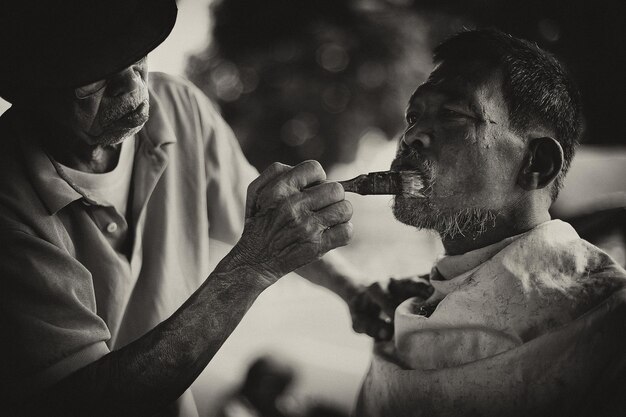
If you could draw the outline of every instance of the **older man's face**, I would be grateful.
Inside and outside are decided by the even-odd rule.
[[[63,128],[65,134],[71,135],[73,140],[78,140],[90,145],[100,145],[105,146],[117,144],[139,131],[148,119],[149,111],[149,99],[147,83],[148,70],[147,65],[147,60],[145,57],[116,74],[101,82],[104,87],[94,93],[83,98],[77,98],[74,94],[55,102],[54,100],[47,102],[45,111]],[[76,89],[80,92],[87,92],[95,90],[99,87],[98,83]]]
[[[394,214],[401,222],[421,228],[434,229],[444,237],[475,236],[495,221],[497,213],[512,206],[519,197],[519,191],[516,187],[517,174],[521,166],[525,144],[524,139],[510,129],[506,105],[501,92],[501,76],[496,72],[487,77],[466,76],[462,72],[443,63],[433,73],[428,81],[417,89],[410,101],[406,112],[407,126],[399,144],[397,154],[392,164],[392,169],[405,170],[419,170],[424,174],[426,185],[426,198],[395,197]]]

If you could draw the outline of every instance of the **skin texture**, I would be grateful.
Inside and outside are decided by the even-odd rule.
[[[300,191],[299,187],[313,184],[325,179],[325,175],[317,161],[306,161],[291,169],[276,163],[249,186],[248,202],[263,201],[248,215],[241,239],[198,289],[177,312],[138,340],[101,358],[66,378],[39,397],[18,406],[12,415],[40,415],[43,409],[47,415],[138,416],[149,415],[161,409],[182,394],[205,367],[260,293],[287,273],[320,257],[329,250],[347,244],[352,235],[352,227],[349,221],[352,213],[338,184],[329,182]]]
[[[306,161],[294,167],[278,164],[272,165],[250,184],[248,191],[245,226],[240,240],[191,297],[170,317],[131,344],[112,352],[65,378],[44,392],[37,394],[26,403],[6,406],[8,415],[89,416],[147,416],[161,410],[181,395],[205,367],[238,323],[259,294],[285,274],[319,259],[329,250],[347,244],[352,235],[350,203],[344,200],[343,188],[339,184],[326,181],[326,173],[316,161]],[[40,96],[46,97],[39,102],[25,97],[24,102],[39,103],[37,107],[30,107],[34,120],[42,124],[48,133],[45,147],[56,159],[76,169],[91,172],[106,172],[116,165],[121,142],[141,128],[148,117],[147,68],[144,59],[106,80],[106,87],[86,99],[76,99],[73,90]],[[328,267],[327,276],[345,278],[343,272],[322,262],[321,267]],[[130,117],[123,116],[134,109],[135,113]]]
[[[440,233],[447,254],[459,254],[494,243],[505,238],[528,230],[549,218],[548,209],[551,202],[549,186],[561,168],[562,162],[558,157],[560,146],[548,136],[549,132],[539,126],[524,132],[517,132],[509,125],[508,110],[502,94],[502,78],[499,72],[477,68],[459,71],[449,67],[443,62],[433,73],[427,82],[418,88],[409,102],[406,114],[407,127],[400,141],[396,157],[391,165],[393,169],[412,169],[424,173],[426,178],[426,198],[395,197],[394,214],[400,221],[418,228],[432,229]]]
[[[148,75],[147,57],[144,58],[106,80],[106,87],[83,99],[77,99],[74,91],[54,92],[44,93],[28,101],[38,104],[34,116],[41,119],[42,124],[50,130],[53,135],[46,135],[47,141],[45,145],[50,153],[60,162],[72,168],[88,172],[100,173],[109,171],[116,166],[121,142],[138,132],[148,120],[149,112]]]
[[[147,121],[149,113],[148,76],[148,63],[145,57],[107,80],[100,80],[76,90],[81,95],[97,89],[104,83],[106,87],[83,99],[77,99],[75,91],[37,93],[33,95],[25,94],[24,104],[30,109],[35,102],[37,106],[32,113],[33,119],[38,120],[40,125],[45,127],[46,149],[62,164],[84,172],[103,173],[114,169],[118,160],[121,142],[139,131]],[[323,258],[304,266],[297,272],[314,283],[324,286],[339,295],[349,305],[355,331],[379,338],[380,328],[389,327],[387,322],[379,317],[377,305],[372,301],[365,302],[356,298],[366,290],[360,283],[366,280],[359,271],[337,254],[330,253]],[[285,165],[276,165],[268,169],[278,172],[285,172],[293,167]],[[123,116],[134,110],[134,115],[127,117]],[[289,187],[281,185],[282,193]]]
[[[396,156],[391,165],[392,170],[414,170],[422,175],[425,185],[425,199],[396,195],[393,210],[397,220],[420,229],[433,230],[440,235],[447,255],[456,255],[486,246],[531,229],[550,218],[548,211],[551,204],[551,185],[563,166],[563,151],[550,130],[539,124],[528,126],[523,133],[512,129],[509,122],[508,108],[502,94],[502,76],[498,71],[487,68],[479,62],[469,62],[462,65],[449,65],[443,62],[433,72],[427,82],[417,88],[409,101],[406,113],[407,126],[399,142]],[[395,307],[404,300],[413,297],[428,298],[432,290],[426,284],[407,278],[384,287],[377,283],[362,289],[353,301],[352,311],[357,313],[354,321],[379,340],[390,340],[393,332],[391,321]],[[375,321],[370,318],[379,314],[386,319]]]

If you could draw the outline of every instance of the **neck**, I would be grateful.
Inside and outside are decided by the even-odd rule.
[[[461,236],[450,239],[442,239],[442,243],[447,255],[460,255],[498,242],[509,237],[517,235],[528,231],[542,223],[551,219],[547,209],[539,209],[535,207],[530,209],[525,210],[508,215],[499,215],[494,225],[486,230],[478,236],[474,237],[469,237]]]
[[[104,173],[113,170],[117,165],[121,148],[121,143],[109,146],[81,144],[77,144],[73,147],[63,152],[56,151],[51,153],[56,160],[69,167],[80,171],[96,173]]]
[[[38,113],[29,113],[22,110],[32,129],[36,131],[38,136],[44,139],[41,143],[45,150],[58,162],[70,168],[80,171],[94,173],[104,173],[113,170],[117,165],[120,153],[122,141],[112,144],[105,145],[99,144],[91,144],[83,138],[49,117],[44,112]]]
[[[104,173],[113,170],[117,165],[121,148],[121,142],[109,145],[95,144],[91,144],[84,140],[63,129],[56,130],[49,128],[54,125],[50,122],[48,125],[49,130],[46,135],[47,140],[44,144],[46,151],[60,163],[70,168],[84,172],[97,173]]]

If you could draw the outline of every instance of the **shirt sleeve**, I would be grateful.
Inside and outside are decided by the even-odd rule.
[[[18,230],[0,232],[0,332],[2,339],[0,346],[0,392],[9,400],[15,401],[32,394],[37,390],[56,382],[64,377],[107,354],[109,350],[105,342],[111,337],[105,322],[96,314],[96,302],[90,273],[64,250],[40,238]]]
[[[200,118],[200,124],[205,145],[205,152],[207,184],[207,196],[208,214],[210,225],[210,237],[224,242],[233,244],[238,240],[243,229],[247,188],[250,183],[258,176],[258,172],[246,159],[233,132],[206,96],[197,90],[192,96],[197,105]]]

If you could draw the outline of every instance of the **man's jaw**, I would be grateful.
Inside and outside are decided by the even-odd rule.
[[[105,147],[118,145],[127,139],[138,133],[143,128],[143,124],[133,127],[122,127],[114,130],[108,131],[96,136],[88,135],[83,141],[87,147]]]
[[[439,234],[442,240],[467,239],[475,240],[489,230],[495,227],[498,214],[497,210],[481,208],[441,209],[429,197],[417,199],[401,196],[395,196],[393,206],[394,217],[401,222],[419,229],[432,230]]]
[[[149,103],[147,99],[135,105],[116,109],[116,112],[105,117],[101,123],[102,129],[105,130],[112,128],[117,128],[122,127],[133,128],[144,124],[147,120],[149,113]]]
[[[92,146],[112,146],[120,143],[139,132],[143,128],[149,117],[149,104],[147,100],[125,112],[122,112],[112,120],[108,120],[103,124],[100,132],[93,134],[86,132],[86,136],[85,141]]]

